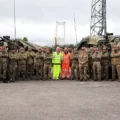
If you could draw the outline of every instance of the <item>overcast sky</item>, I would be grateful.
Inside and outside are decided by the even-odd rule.
[[[23,38],[24,36],[28,37],[29,41],[32,42],[42,45],[46,44],[47,45],[53,44],[54,39],[55,35],[56,21],[62,22],[66,21],[66,43],[75,43],[75,37],[74,24],[73,13],[75,13],[76,17],[77,31],[78,37],[78,41],[80,41],[82,37],[88,36],[90,32],[90,26],[91,6],[91,0],[16,0],[16,9],[17,29],[17,38]],[[0,0],[0,36],[6,35],[10,35],[12,39],[14,37],[14,33],[13,8],[13,0]],[[115,35],[119,34],[120,36],[120,12],[120,0],[107,0],[107,22],[108,32],[114,32]]]

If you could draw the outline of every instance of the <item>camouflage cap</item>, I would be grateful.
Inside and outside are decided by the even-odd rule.
[[[74,48],[74,51],[78,50],[76,49],[78,48]]]
[[[28,46],[28,49],[32,49],[32,47],[30,46]]]
[[[23,46],[22,48],[21,46],[20,50],[24,50]]]
[[[50,51],[50,48],[48,48],[45,50]]]
[[[38,50],[41,50],[43,48],[39,47]]]
[[[84,50],[87,48],[85,47],[80,48],[83,50]]]
[[[47,50],[48,48],[49,47],[44,47],[42,48]]]

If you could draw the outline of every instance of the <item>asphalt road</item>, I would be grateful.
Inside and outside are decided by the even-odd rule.
[[[0,83],[0,120],[120,120],[120,82],[90,82],[68,81],[26,81],[28,82],[23,82],[4,84]]]

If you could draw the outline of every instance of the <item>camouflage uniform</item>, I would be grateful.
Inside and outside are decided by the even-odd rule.
[[[89,51],[88,54],[88,67],[89,65],[88,70],[89,78],[92,79],[93,79],[93,75],[92,66],[93,66],[92,55],[95,53],[93,51]]]
[[[73,80],[75,77],[75,68],[76,70],[76,79],[78,79],[79,73],[79,68],[78,57],[78,53],[74,53],[74,51],[71,55],[70,60],[71,58],[71,65],[72,63],[71,68],[71,79]]]
[[[112,80],[115,80],[116,78],[116,71],[117,69],[118,78],[120,82],[120,51],[112,51],[111,56],[112,72]]]
[[[88,64],[88,56],[87,52],[84,52],[84,53],[81,51],[78,56],[79,66],[80,76],[80,80],[85,80],[86,81],[87,80],[87,76]]]
[[[22,53],[21,51],[18,55],[18,79],[20,79],[20,75],[22,75],[22,79],[25,80],[26,74],[26,66],[27,56],[26,52]]]
[[[99,79],[97,80],[101,81],[101,54],[99,53],[94,53],[92,56],[93,65],[92,70],[93,68],[93,79],[95,80]]]
[[[34,64],[35,66],[36,73],[36,77],[37,81],[38,79],[43,79],[44,75],[43,77],[43,72],[44,60],[44,56],[42,52],[40,53],[41,52],[37,52],[35,56]],[[39,77],[39,73],[41,75],[40,78]]]
[[[16,73],[17,69],[18,55],[19,54],[10,52],[9,55],[9,71],[10,69],[9,75],[10,81],[15,81]]]
[[[108,80],[109,78],[109,53],[107,52],[102,52],[102,54],[101,58],[102,56],[101,61],[101,67],[102,79],[104,79]]]
[[[44,56],[44,79],[51,79],[52,76],[51,75],[52,61],[52,54],[50,53],[45,53]]]
[[[32,50],[31,52],[27,51],[27,79],[29,76],[31,80],[32,79],[34,67],[34,60],[35,54]]]
[[[7,75],[8,61],[8,54],[7,50],[4,50],[0,52],[0,78],[1,78],[5,81],[7,77],[6,75]]]

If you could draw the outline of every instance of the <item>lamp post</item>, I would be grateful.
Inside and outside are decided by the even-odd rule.
[[[16,7],[15,0],[13,0],[14,6],[14,38],[16,41]]]
[[[76,45],[78,43],[77,38],[77,33],[76,24],[75,13],[73,14],[74,18],[74,22],[75,32],[76,41]]]

